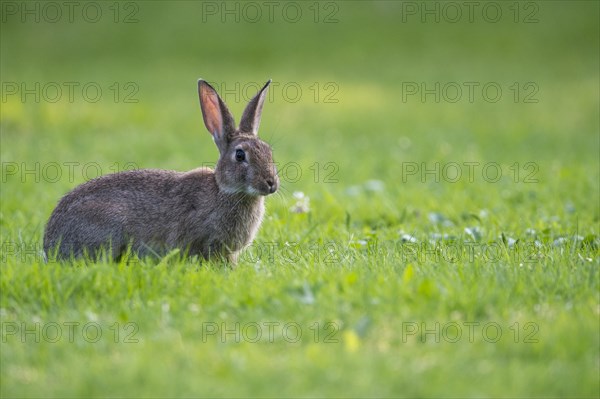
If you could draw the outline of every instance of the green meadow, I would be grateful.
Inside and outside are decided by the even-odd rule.
[[[50,2],[1,1],[0,45],[1,105],[0,274],[0,396],[7,397],[600,397],[600,232],[599,3],[590,1],[484,2],[389,1],[261,2],[214,1]],[[173,252],[166,257],[107,261],[45,262],[42,249],[44,226],[61,196],[92,177],[134,168],[187,170],[216,163],[218,152],[203,124],[196,86],[199,77],[212,83],[238,120],[247,102],[268,79],[274,79],[263,112],[260,136],[272,145],[281,181],[280,191],[266,199],[267,212],[258,235],[235,268],[217,261],[205,262]]]

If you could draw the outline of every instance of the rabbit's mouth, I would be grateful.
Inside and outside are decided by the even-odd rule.
[[[254,196],[266,196],[270,195],[274,193],[278,190],[279,183],[278,179],[273,179],[269,178],[259,184],[255,186],[251,185],[247,187],[247,193]]]
[[[249,187],[247,190],[247,194],[254,196],[267,196],[272,194],[276,192],[277,188],[275,187],[274,187],[259,189],[253,187]]]

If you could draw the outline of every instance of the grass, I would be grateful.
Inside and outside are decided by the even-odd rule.
[[[3,86],[0,156],[2,161],[0,228],[1,235],[0,314],[2,325],[0,369],[1,397],[199,396],[276,397],[413,397],[599,397],[599,287],[599,82],[598,2],[536,2],[538,23],[515,23],[508,3],[500,3],[505,17],[493,24],[479,16],[458,23],[425,21],[406,15],[402,2],[360,2],[320,3],[319,21],[333,9],[337,23],[315,23],[310,3],[301,3],[304,17],[294,24],[277,15],[273,22],[226,21],[206,14],[206,2],[178,2],[177,7],[137,1],[136,23],[115,25],[109,3],[99,3],[107,17],[94,24],[79,18],[51,23],[9,16],[2,23],[0,62]],[[282,180],[281,193],[267,199],[267,214],[257,239],[235,269],[172,255],[160,260],[134,259],[127,263],[44,263],[40,255],[43,227],[60,196],[88,178],[133,166],[185,170],[216,161],[217,152],[203,126],[194,84],[200,76],[214,83],[238,119],[245,104],[244,85],[274,80],[272,95],[264,109],[260,135],[272,144]],[[49,82],[99,85],[104,94],[94,103],[79,90],[52,103]],[[407,84],[434,88],[440,82],[440,102],[432,94],[407,96]],[[497,102],[486,101],[480,89],[491,81],[504,93]],[[448,82],[465,90],[459,101],[450,103],[441,90]],[[8,94],[15,87],[34,88],[39,81],[40,102],[32,95]],[[305,212],[295,213],[296,191],[305,193]],[[477,82],[472,103],[467,97],[468,82]],[[520,18],[531,10],[519,2]],[[302,89],[296,102],[293,88]]]

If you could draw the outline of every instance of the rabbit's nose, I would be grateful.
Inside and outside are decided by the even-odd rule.
[[[269,179],[266,180],[266,182],[269,188],[269,192],[272,193],[276,192],[277,186],[274,179],[269,178]]]

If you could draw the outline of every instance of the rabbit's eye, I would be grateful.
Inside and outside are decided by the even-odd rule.
[[[235,157],[238,162],[241,162],[245,160],[246,159],[246,155],[244,151],[241,149],[237,149],[236,152]]]

